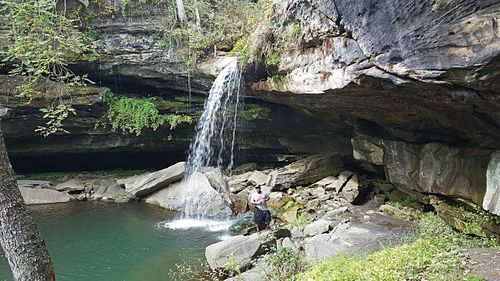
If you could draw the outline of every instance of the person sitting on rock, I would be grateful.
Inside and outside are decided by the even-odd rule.
[[[261,186],[256,186],[255,191],[252,195],[250,202],[255,205],[254,220],[256,227],[258,233],[262,229],[267,228],[271,220],[271,214],[268,207],[266,202],[269,200],[269,196],[267,192],[263,191],[262,190]]]

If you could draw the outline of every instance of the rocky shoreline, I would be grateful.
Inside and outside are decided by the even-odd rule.
[[[206,259],[213,271],[225,270],[229,262],[240,274],[238,278],[229,280],[254,280],[265,273],[258,264],[265,262],[266,257],[282,248],[290,248],[303,254],[307,261],[313,263],[333,257],[343,253],[349,255],[372,252],[379,249],[381,245],[401,240],[415,226],[395,204],[421,212],[434,212],[454,228],[469,235],[500,238],[500,226],[497,222],[497,216],[474,204],[475,195],[469,193],[470,201],[451,197],[445,190],[438,194],[432,190],[424,191],[411,185],[404,185],[404,173],[397,174],[410,163],[412,167],[426,168],[426,148],[420,150],[419,160],[408,161],[398,157],[399,165],[389,164],[392,160],[384,155],[384,150],[392,147],[387,143],[362,141],[356,138],[353,143],[355,157],[358,162],[368,164],[355,166],[345,162],[339,155],[313,155],[284,166],[259,170],[257,164],[246,164],[235,168],[230,176],[224,175],[216,169],[208,168],[192,176],[195,180],[191,182],[184,180],[185,163],[181,162],[161,170],[119,179],[99,180],[79,177],[63,181],[19,180],[18,183],[27,204],[39,204],[68,202],[72,200],[122,202],[136,200],[171,210],[184,211],[188,200],[193,206],[194,213],[209,218],[226,218],[232,215],[240,217],[231,228],[234,235],[206,248]],[[270,195],[269,205],[274,219],[274,227],[259,234],[254,232],[249,197],[256,186],[262,186]],[[491,157],[490,163],[481,172],[490,176],[495,168],[495,157]],[[444,179],[453,178],[441,172],[434,181],[442,184]],[[469,160],[450,160],[449,156],[446,161],[462,161],[459,169],[465,169]],[[388,179],[378,172],[382,164]],[[440,171],[439,162],[432,167]],[[415,177],[415,173],[408,173],[410,179]],[[452,176],[456,172],[447,170]],[[421,177],[419,184],[425,183]],[[464,178],[471,174],[463,173]]]

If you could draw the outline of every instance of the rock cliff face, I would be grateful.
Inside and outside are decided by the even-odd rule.
[[[500,149],[500,94],[498,81],[500,70],[500,51],[498,21],[500,5],[497,1],[392,1],[294,0],[275,5],[269,21],[263,24],[252,38],[264,38],[249,46],[254,55],[247,74],[254,79],[249,88],[252,95],[268,101],[285,104],[298,109],[306,110],[314,116],[350,126],[354,135],[376,137],[378,141],[353,138],[354,158],[384,167],[386,179],[403,190],[465,198],[498,215],[496,176],[491,176],[497,165],[493,151]]]
[[[259,30],[266,40],[255,44],[256,51],[267,55],[280,52],[279,62],[271,66],[276,68],[274,77],[256,76],[256,82],[251,86],[254,95],[270,101],[305,109],[325,118],[345,120],[360,132],[421,143],[436,141],[462,146],[479,146],[497,149],[500,141],[499,120],[500,93],[498,89],[500,44],[498,38],[498,16],[500,5],[497,1],[384,1],[294,0],[276,6],[268,25]],[[254,65],[257,70],[267,67],[257,60]]]

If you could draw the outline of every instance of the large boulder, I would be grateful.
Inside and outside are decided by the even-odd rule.
[[[292,163],[284,167],[271,172],[268,176],[267,182],[267,186],[272,187],[273,190],[284,190],[294,186],[311,184],[319,180],[328,176],[337,175],[340,171],[342,164],[340,157],[337,155],[329,155],[325,156],[321,155],[314,155]]]
[[[307,236],[315,236],[329,231],[331,223],[330,221],[324,220],[318,220],[316,221],[311,223],[307,225],[304,229],[303,233]]]
[[[66,193],[60,192],[55,190],[45,189],[33,188],[19,187],[24,200],[27,205],[44,204],[58,203],[62,203],[69,202],[73,198]]]
[[[212,269],[223,268],[231,261],[232,265],[241,270],[245,270],[251,265],[253,260],[262,255],[270,251],[272,246],[277,239],[290,236],[290,232],[284,229],[280,229],[274,232],[268,231],[260,233],[256,233],[246,236],[240,235],[231,237],[227,239],[208,246],[205,251],[205,256],[209,265]]]
[[[222,194],[215,190],[206,175],[196,172],[186,180],[174,183],[167,187],[147,196],[143,199],[145,203],[156,205],[167,209],[183,211],[190,215],[200,215],[210,217],[226,217],[232,214],[231,208],[232,204],[227,198],[229,198],[228,194]]]
[[[266,184],[267,180],[267,174],[264,173],[260,171],[253,171],[248,179],[248,183],[252,185],[258,186]]]
[[[251,265],[251,261],[261,255],[267,252],[266,245],[258,233],[247,236],[241,236],[243,235],[234,236],[220,242],[208,246],[205,251],[205,256],[209,265],[213,269],[225,267],[231,259],[232,264],[241,270],[245,269]],[[272,244],[268,242],[267,245],[269,246]]]
[[[496,215],[500,215],[500,151],[495,151],[491,156],[489,164],[487,168],[486,175],[486,193],[484,197],[483,204],[483,208],[488,211]]]
[[[381,226],[371,223],[356,225],[347,222],[343,222],[336,226],[331,232],[321,234],[311,237],[305,239],[305,250],[306,258],[310,261],[323,260],[337,255],[341,253],[350,254],[357,254],[378,249],[384,239],[389,239],[394,233]]]
[[[353,137],[351,141],[353,151],[353,155],[354,159],[368,162],[372,163],[376,165],[382,165],[383,163],[384,149],[377,143],[373,143],[369,138]]]
[[[126,179],[118,180],[117,183],[125,185],[126,191],[132,194],[137,197],[143,197],[154,192],[166,187],[172,183],[176,182],[182,179],[184,175],[185,169],[185,162],[179,162],[167,168],[151,173],[143,175],[135,176]]]

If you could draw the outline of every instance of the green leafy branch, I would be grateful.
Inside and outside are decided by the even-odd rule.
[[[71,114],[76,114],[70,103],[70,86],[84,86],[91,82],[86,75],[77,75],[68,68],[69,64],[82,59],[92,59],[95,54],[95,47],[85,34],[79,31],[75,20],[68,19],[65,15],[65,11],[60,11],[56,9],[57,0],[4,0],[0,5],[0,15],[8,28],[6,34],[1,37],[8,42],[7,48],[1,55],[11,68],[10,74],[24,76],[24,81],[18,88],[18,96],[31,100],[42,94],[42,90],[50,86],[49,90],[54,97],[53,103],[46,108],[40,110],[47,121],[46,126],[40,126],[36,131],[45,136],[52,133],[67,132],[62,126],[62,121]]]

